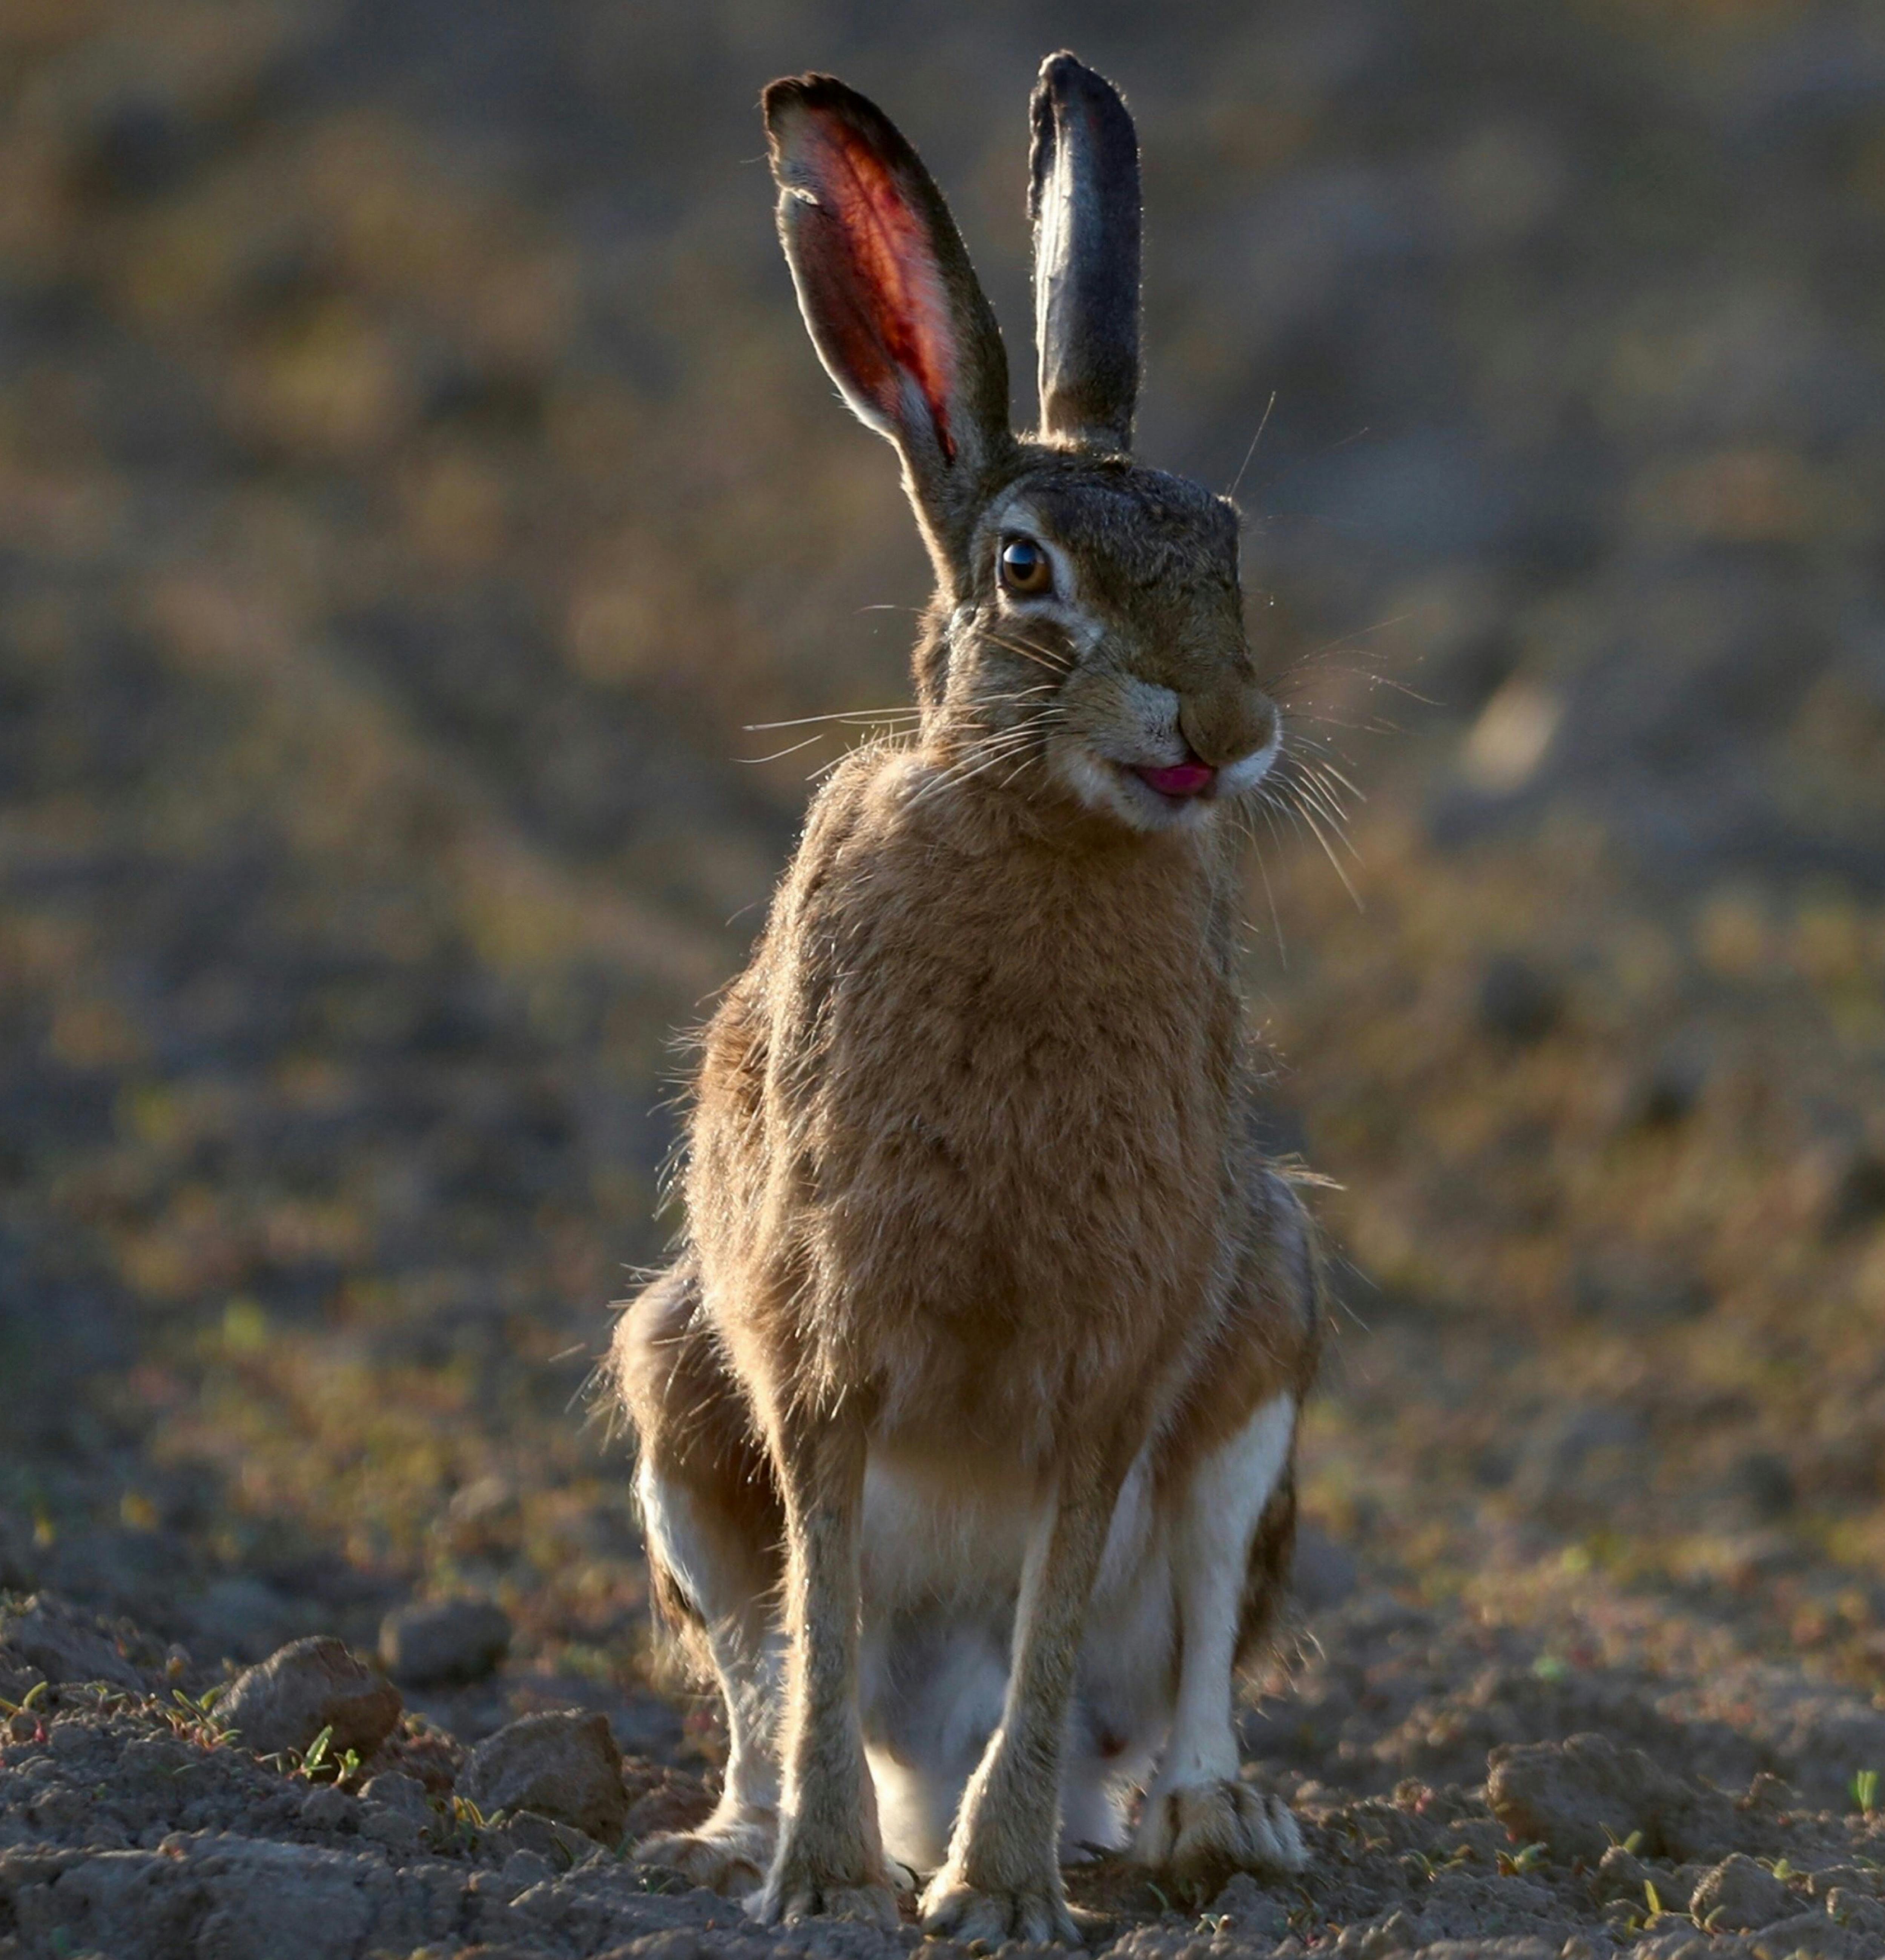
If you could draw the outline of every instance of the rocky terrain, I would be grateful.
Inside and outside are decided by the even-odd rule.
[[[1366,1583],[1313,1615],[1314,1645],[1246,1717],[1247,1771],[1291,1794],[1313,1857],[1301,1878],[1268,1885],[1240,1875],[1177,1898],[1121,1860],[1073,1868],[1069,1887],[1091,1951],[1131,1960],[1277,1960],[1307,1954],[1522,1960],[1865,1960],[1885,1949],[1885,1815],[1877,1809],[1885,1719],[1871,1699],[1731,1652],[1720,1632],[1616,1602],[1559,1609],[1525,1630],[1422,1612]],[[557,1960],[603,1954],[883,1957],[919,1947],[949,1960],[954,1946],[825,1921],[763,1931],[732,1904],[624,1854],[638,1838],[704,1815],[712,1788],[701,1766],[621,1753],[605,1716],[572,1708],[521,1716],[468,1748],[339,1641],[309,1637],[234,1678],[209,1680],[178,1650],[37,1595],[0,1617],[0,1686],[9,1710],[0,1740],[0,1955],[103,1954],[116,1960],[486,1954]],[[1349,1584],[1339,1558],[1311,1543],[1309,1583]],[[492,1656],[462,1637],[449,1657],[482,1676]]]
[[[753,103],[772,75],[827,67],[882,100],[938,168],[1011,335],[1025,416],[1024,95],[1042,54],[1069,42],[1126,87],[1147,149],[1147,458],[1240,489],[1252,632],[1288,710],[1298,790],[1248,891],[1251,998],[1277,1055],[1272,1140],[1313,1169],[1339,1278],[1329,1368],[1306,1433],[1304,1614],[1296,1643],[1250,1693],[1246,1755],[1306,1817],[1316,1861],[1301,1884],[1163,1898],[1124,1867],[1075,1876],[1095,1947],[1122,1953],[1885,1954],[1875,1838],[1885,1744],[1885,25],[1866,0],[1276,0],[1260,8],[830,0],[7,0],[0,26],[0,1949],[40,1954],[874,1953],[895,1942],[832,1926],[769,1933],[619,1855],[638,1831],[706,1800],[721,1739],[651,1640],[626,1445],[586,1388],[618,1297],[673,1230],[661,1182],[685,1030],[743,957],[816,772],[868,728],[902,726],[922,561],[882,444],[845,417],[807,348],[775,241]]]

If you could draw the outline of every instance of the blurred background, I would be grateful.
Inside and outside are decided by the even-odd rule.
[[[1341,1259],[1338,1338],[1306,1464],[1317,1577],[1509,1616],[1604,1589],[1870,1680],[1885,1649],[1885,15],[1829,0],[1267,0],[1261,5],[847,0],[7,0],[0,36],[0,1583],[44,1583],[210,1654],[250,1657],[317,1628],[367,1638],[390,1605],[466,1589],[498,1598],[517,1624],[510,1700],[627,1696],[645,1667],[645,1605],[624,1452],[583,1399],[608,1310],[673,1229],[658,1193],[686,1029],[741,962],[817,771],[861,726],[757,727],[908,701],[906,655],[926,575],[886,447],[845,415],[807,345],[775,242],[756,97],[775,73],[833,68],[885,105],[943,181],[1012,340],[1019,417],[1032,412],[1023,196],[1027,90],[1043,54],[1069,43],[1128,92],[1146,155],[1147,460],[1240,491],[1253,629],[1303,737],[1326,743],[1366,798],[1275,834],[1250,895],[1252,998],[1279,1054],[1275,1134],[1337,1185],[1319,1201]]]

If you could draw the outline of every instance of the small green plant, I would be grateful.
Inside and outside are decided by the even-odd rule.
[[[33,1685],[18,1703],[0,1696],[0,1713],[8,1715],[36,1714],[47,1692],[49,1683],[43,1679]]]
[[[303,1773],[312,1778],[326,1763],[333,1734],[332,1725],[323,1728],[313,1739],[303,1756],[300,1767]]]
[[[1869,1817],[1877,1808],[1880,1780],[1880,1772],[1874,1768],[1856,1772],[1851,1780],[1850,1792],[1855,1806]]]
[[[194,1698],[180,1688],[172,1689],[173,1707],[158,1704],[154,1712],[161,1716],[177,1736],[212,1749],[228,1745],[236,1736],[237,1729],[218,1721],[213,1709],[223,1694],[224,1685],[218,1684]]]

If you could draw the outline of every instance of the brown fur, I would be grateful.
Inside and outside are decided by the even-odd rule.
[[[705,1031],[685,1179],[688,1249],[622,1317],[616,1369],[644,1451],[765,1597],[783,1582],[791,1649],[782,1835],[761,1912],[889,1911],[857,1711],[858,1521],[866,1452],[881,1450],[1053,1507],[1018,1621],[1007,1707],[927,1904],[939,1930],[1065,1936],[1055,1854],[1055,1780],[1084,1615],[1122,1478],[1149,1441],[1162,1502],[1178,1503],[1192,1468],[1284,1389],[1301,1400],[1315,1369],[1320,1291],[1313,1236],[1293,1190],[1263,1161],[1253,1121],[1259,1078],[1235,983],[1244,842],[1228,786],[1216,799],[1169,807],[1132,772],[1192,759],[1229,772],[1275,738],[1276,713],[1259,688],[1242,625],[1234,511],[1197,486],[1088,450],[1016,440],[990,418],[999,345],[938,193],[879,113],[836,84],[814,78],[768,92],[785,233],[814,337],[856,406],[897,441],[940,578],[916,662],[922,720],[913,746],[854,755],[819,794],[756,951]],[[1293,1536],[1293,1484],[1285,1474],[1251,1545],[1240,1645],[1266,1630]],[[1018,531],[1055,552],[1055,604],[1013,604],[996,577],[1003,539]],[[948,233],[909,276],[872,283],[882,253],[940,224]],[[703,1614],[673,1574],[657,1570],[657,1597],[680,1623]],[[847,213],[853,177],[868,208]]]

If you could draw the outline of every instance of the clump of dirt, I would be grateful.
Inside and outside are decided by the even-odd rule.
[[[1885,1949],[1885,1815],[1802,1793],[1818,1777],[1823,1736],[1880,1719],[1864,1697],[1768,1666],[1753,1674],[1684,1672],[1680,1643],[1656,1666],[1629,1651],[1628,1609],[1599,1596],[1527,1630],[1410,1605],[1365,1574],[1352,1598],[1324,1613],[1294,1690],[1278,1678],[1246,1719],[1247,1774],[1284,1790],[1301,1815],[1312,1862],[1301,1878],[1268,1885],[1248,1877],[1186,1898],[1118,1858],[1070,1869],[1069,1891],[1094,1952],[1117,1960],[1300,1960],[1308,1955],[1434,1960],[1864,1960]],[[712,1782],[675,1761],[619,1754],[610,1726],[595,1713],[536,1713],[497,1732],[473,1754],[408,1712],[370,1755],[330,1753],[330,1738],[259,1754],[226,1721],[214,1673],[116,1624],[40,1596],[0,1616],[0,1960],[97,1952],[117,1960],[261,1960],[288,1949],[314,1960],[494,1953],[556,1960],[594,1955],[893,1960],[920,1946],[940,1960],[967,1960],[947,1943],[925,1946],[910,1912],[893,1933],[828,1922],[761,1930],[731,1903],[626,1855],[643,1835],[696,1821],[712,1802]],[[276,1682],[315,1661],[353,1693],[327,1643],[301,1641],[243,1678]],[[530,1804],[530,1790],[575,1779],[584,1803]],[[1460,1774],[1403,1773],[1422,1753]],[[1689,1661],[1709,1652],[1706,1629],[1695,1629]]]

